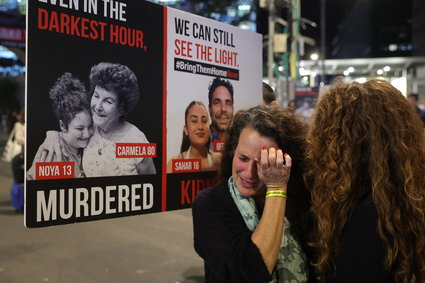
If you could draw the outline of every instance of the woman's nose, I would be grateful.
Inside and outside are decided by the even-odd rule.
[[[256,178],[258,176],[257,173],[257,162],[256,164],[255,160],[251,160],[249,163],[246,171],[248,179],[249,178]]]
[[[83,130],[83,137],[86,138],[90,137],[90,133],[88,128],[87,128]]]
[[[103,109],[102,102],[99,100],[95,105],[95,109],[99,111]]]
[[[203,123],[201,121],[200,123],[197,123],[196,127],[198,128],[196,129],[203,131],[204,129]]]

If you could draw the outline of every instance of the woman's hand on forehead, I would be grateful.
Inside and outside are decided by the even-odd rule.
[[[260,178],[266,185],[268,189],[274,189],[278,188],[282,189],[286,189],[287,183],[289,179],[290,173],[291,164],[291,160],[290,156],[282,151],[281,149],[273,147],[268,148],[262,147],[260,154],[260,158],[256,157],[255,160],[257,164],[258,173]]]

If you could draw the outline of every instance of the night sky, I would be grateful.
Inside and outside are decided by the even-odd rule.
[[[337,34],[340,26],[343,21],[350,13],[353,7],[359,0],[326,0],[326,36],[327,46],[330,46],[330,44]],[[305,36],[310,37],[316,40],[316,46],[312,47],[308,45],[305,45],[305,55],[302,59],[309,59],[310,54],[313,52],[318,52],[320,48],[320,6],[321,0],[301,0],[301,17],[308,19],[316,23],[318,27],[313,27],[309,25],[306,25],[306,29],[300,28],[300,33]],[[259,9],[257,15],[257,32],[267,35],[268,25],[268,15],[267,11],[263,9]],[[283,20],[288,20],[287,10],[282,10],[280,16]],[[279,24],[277,27],[277,31],[279,31]]]
[[[326,0],[326,36],[327,46],[330,46],[330,42],[333,40],[337,33],[340,25],[343,21],[349,14],[352,8],[358,0]],[[316,28],[309,26],[304,30],[300,29],[301,34],[306,36],[311,37],[316,40],[317,47],[311,47],[306,45],[306,54],[305,59],[309,59],[309,54],[314,51],[319,51],[320,45],[320,6],[321,0],[301,0],[301,16],[317,23],[318,25]]]

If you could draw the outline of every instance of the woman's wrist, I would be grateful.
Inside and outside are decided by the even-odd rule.
[[[267,189],[267,191],[274,190],[279,190],[286,191],[287,189],[287,185],[283,185],[284,184],[280,185],[266,185]]]
[[[266,193],[265,197],[267,198],[272,197],[278,197],[287,198],[287,195],[286,190],[268,190]]]

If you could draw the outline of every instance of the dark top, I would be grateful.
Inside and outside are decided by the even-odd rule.
[[[391,272],[385,270],[384,265],[385,249],[384,244],[377,232],[377,223],[378,215],[377,210],[370,195],[354,209],[344,228],[341,241],[341,246],[340,251],[336,258],[335,265],[335,275],[330,282],[359,283],[357,282],[368,283],[386,283],[395,282]]]
[[[425,127],[425,111],[423,111],[418,107],[416,107],[416,111],[418,114],[422,122],[424,127]]]
[[[194,246],[197,253],[204,259],[205,273],[205,282],[217,283],[226,282],[235,282],[254,283],[269,282],[272,278],[268,271],[266,266],[258,249],[251,239],[252,232],[247,227],[239,211],[230,194],[227,183],[223,183],[211,188],[203,190],[196,197],[192,205],[194,236]]]

